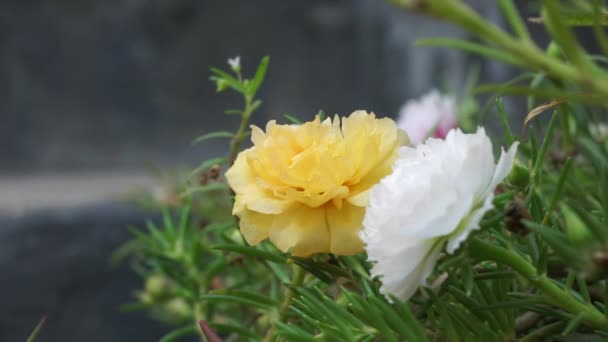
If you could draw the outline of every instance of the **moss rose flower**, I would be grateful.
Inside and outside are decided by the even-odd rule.
[[[406,131],[413,146],[421,143],[429,137],[439,138],[443,139],[451,129],[458,127],[457,108],[454,98],[442,95],[436,90],[433,90],[419,99],[409,101],[401,107],[397,122],[398,126]]]
[[[369,189],[391,172],[392,165],[397,157],[398,147],[407,143],[407,136],[390,118],[377,119],[373,113],[357,111],[347,117],[322,120],[317,119],[300,125],[280,125],[273,121],[267,123],[266,132],[252,125],[252,147],[241,152],[233,165],[226,173],[226,177],[236,195],[233,213],[240,218],[240,230],[249,244],[254,245],[268,238],[282,251],[290,251],[297,256],[307,256],[317,253],[331,252],[340,255],[350,255],[363,251],[363,244],[359,236],[366,207],[369,201]]]
[[[499,161],[495,164],[491,141],[481,127],[475,134],[464,134],[458,129],[449,131],[445,140],[430,138],[414,148],[405,146],[399,150],[399,157],[395,163],[393,171],[371,190],[370,204],[366,213],[362,235],[369,259],[375,263],[371,271],[372,276],[380,276],[382,283],[381,291],[386,294],[392,294],[404,300],[413,295],[419,286],[424,285],[444,247],[447,253],[453,253],[472,231],[479,228],[479,222],[485,213],[493,207],[492,203],[495,188],[509,173],[512,167],[518,143],[513,144],[506,153],[502,151]]]

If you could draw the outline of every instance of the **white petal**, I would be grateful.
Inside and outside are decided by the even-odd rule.
[[[424,282],[441,250],[447,244],[447,253],[453,253],[474,229],[478,229],[481,218],[492,206],[493,193],[496,186],[508,173],[512,165],[517,145],[513,145],[506,154],[502,154],[497,166],[495,166],[491,142],[481,127],[475,134],[464,134],[458,129],[450,131],[444,140],[430,138],[414,148],[405,146],[399,150],[399,157],[395,163],[392,172],[371,189],[369,202],[363,222],[364,227],[361,237],[366,245],[366,250],[370,259],[377,262],[372,271],[374,275],[382,276],[385,291],[406,298],[415,292],[416,287]],[[442,241],[437,246],[430,241]]]
[[[446,246],[446,253],[452,254],[456,251],[462,242],[465,241],[469,234],[473,231],[479,229],[479,223],[485,214],[487,212],[493,208],[492,201],[494,197],[492,192],[486,198],[480,208],[470,213],[465,219],[465,221],[461,222],[461,227],[454,233],[450,237]]]
[[[435,240],[427,240],[407,245],[402,245],[400,249],[392,252],[391,258],[387,258],[383,256],[379,258],[373,253],[369,255],[370,260],[377,262],[372,266],[371,276],[381,276],[382,285],[381,292],[387,296],[391,294],[405,301],[414,294],[419,286],[426,286],[426,280],[432,271],[443,247],[443,241]],[[390,259],[397,259],[402,262],[396,263]]]
[[[495,169],[494,174],[488,188],[489,191],[493,191],[498,185],[503,180],[507,177],[511,170],[513,166],[515,157],[519,143],[520,142],[515,141],[510,147],[506,153],[503,148],[501,151],[501,155]]]

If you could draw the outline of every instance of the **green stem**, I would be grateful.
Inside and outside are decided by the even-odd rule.
[[[586,71],[548,56],[534,44],[511,36],[496,26],[490,23],[461,1],[457,0],[391,0],[391,2],[403,8],[416,10],[435,17],[452,22],[462,28],[523,61],[532,68],[557,78],[571,81],[585,88],[589,88],[599,94],[608,96],[608,80],[601,77],[592,77]]]
[[[499,5],[502,11],[505,18],[506,18],[514,32],[517,34],[520,39],[527,42],[531,41],[530,36],[525,23],[519,13],[515,5],[512,0],[499,0]]]
[[[582,314],[585,322],[589,325],[605,331],[608,330],[608,318],[605,316],[593,306],[579,301],[570,293],[563,290],[553,282],[553,280],[544,275],[538,274],[536,268],[527,262],[525,259],[515,252],[489,243],[478,238],[473,238],[470,243],[470,249],[471,255],[480,260],[491,260],[503,264],[508,265],[529,281],[536,287],[549,299],[547,304],[555,305],[574,315]]]
[[[559,322],[554,322],[538,329],[521,338],[519,341],[522,342],[530,342],[542,340],[542,339],[555,334],[559,332],[563,327],[565,323],[561,321],[557,321]]]
[[[274,320],[271,321],[271,327],[266,336],[265,341],[272,342],[276,340],[277,334],[276,326],[275,322],[280,322],[285,320],[288,312],[290,303],[294,296],[295,296],[295,292],[293,288],[299,286],[303,283],[306,272],[300,267],[293,263],[293,271],[292,275],[291,286],[287,287],[284,294],[283,301],[278,309],[278,312]]]
[[[241,121],[237,132],[231,142],[230,146],[230,150],[229,165],[233,164],[240,150],[241,144],[245,137],[245,133],[253,110],[253,100],[252,96],[245,95],[245,107],[241,116]]]

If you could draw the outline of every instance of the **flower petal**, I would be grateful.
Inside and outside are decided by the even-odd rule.
[[[426,241],[408,242],[400,241],[400,245],[399,249],[392,249],[389,251],[390,255],[385,255],[389,249],[387,245],[386,251],[377,253],[368,251],[369,259],[376,262],[371,269],[371,276],[381,276],[382,286],[380,291],[387,296],[391,294],[403,300],[407,300],[415,293],[419,286],[426,286],[426,280],[432,271],[440,255],[443,244],[443,240],[424,240]],[[394,261],[399,259],[399,263]]]
[[[447,253],[453,253],[472,231],[479,228],[479,223],[484,214],[491,209],[495,186],[508,174],[512,165],[517,144],[511,147],[508,153],[502,155],[497,166],[494,162],[491,143],[482,127],[474,134],[464,134],[458,129],[450,131],[444,140],[430,138],[414,148],[402,147],[392,172],[372,188],[368,207],[363,221],[364,229],[361,235],[370,260],[377,262],[372,271],[372,275],[382,275],[384,293],[391,293],[405,299],[413,294],[418,286],[423,283],[431,271],[441,251],[447,243]]]
[[[513,166],[519,142],[515,141],[510,147],[506,153],[503,148],[501,151],[501,155],[496,166],[492,179],[489,186],[490,191],[493,191],[498,185],[503,180],[507,177],[511,170]]]
[[[471,212],[456,232],[450,235],[448,242],[446,246],[446,252],[450,254],[454,253],[458,248],[463,241],[465,241],[468,236],[471,232],[480,228],[479,223],[485,214],[494,207],[492,201],[494,197],[493,193],[490,193],[485,199],[481,207],[475,211]]]
[[[270,239],[281,251],[286,252],[291,249],[293,255],[298,256],[308,256],[317,253],[325,252],[329,250],[330,242],[330,235],[326,220],[325,210],[321,208],[313,208],[303,205],[296,205],[280,215],[277,215],[273,221],[269,231],[269,235]]]
[[[327,221],[330,232],[330,252],[339,255],[352,255],[363,251],[363,243],[359,236],[362,226],[362,221],[365,214],[365,208],[352,205],[348,203],[344,203],[341,209],[331,206],[327,207]]]
[[[240,223],[240,230],[247,243],[251,245],[255,245],[267,238],[268,238],[268,233],[274,219],[274,215],[268,215],[262,214],[249,210],[244,210],[239,213]]]
[[[248,155],[252,149],[252,148],[240,152],[232,166],[225,174],[225,176],[230,187],[237,193],[245,191],[251,184],[255,183],[255,176],[248,164]]]

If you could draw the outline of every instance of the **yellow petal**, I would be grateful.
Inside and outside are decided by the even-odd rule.
[[[356,206],[362,207],[366,207],[369,203],[370,193],[371,189],[369,189],[349,197],[348,196],[347,201],[350,203]]]
[[[243,202],[245,202],[248,209],[264,214],[280,214],[292,205],[292,201],[288,199],[281,199],[274,196],[273,194],[263,190],[257,185],[255,184],[248,187],[248,188],[242,192]]]
[[[275,197],[272,193],[266,191],[258,186],[255,175],[247,162],[247,150],[239,154],[234,164],[226,173],[226,177],[228,182],[231,187],[237,194],[238,201],[235,201],[234,213],[241,211],[244,206],[252,210],[265,214],[275,214],[280,213],[291,205],[291,201]]]
[[[224,174],[231,188],[237,193],[245,191],[251,184],[255,182],[255,176],[250,167],[248,163],[248,155],[254,149],[252,148],[240,152],[231,168]]]
[[[327,208],[327,220],[331,235],[330,252],[339,255],[351,255],[364,251],[364,245],[359,237],[359,233],[362,228],[362,222],[365,212],[365,208],[352,205],[345,202],[341,209],[330,207]]]
[[[311,208],[304,205],[297,205],[288,210],[284,213],[276,216],[269,233],[270,239],[281,251],[286,252],[291,249],[292,254],[296,256],[309,256],[316,253],[323,253],[328,251],[330,238],[326,221],[325,208]]]
[[[268,215],[262,214],[249,210],[243,210],[238,215],[240,219],[240,230],[247,243],[251,245],[255,245],[267,238],[269,230],[274,220],[274,215]]]
[[[251,140],[254,145],[257,145],[262,146],[267,137],[263,130],[258,127],[254,125],[250,125],[251,131]]]

